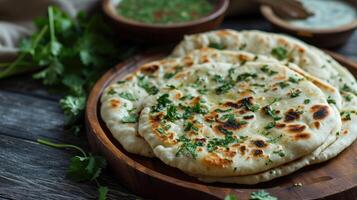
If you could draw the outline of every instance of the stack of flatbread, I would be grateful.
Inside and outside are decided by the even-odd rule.
[[[112,134],[128,152],[148,157],[156,157],[165,163],[205,182],[217,182],[247,184],[256,184],[289,174],[306,166],[328,160],[336,156],[353,143],[357,136],[357,91],[356,80],[346,69],[323,51],[287,36],[257,31],[247,31],[219,30],[211,32],[188,36],[177,46],[169,57],[143,65],[123,79],[105,89],[101,99],[101,116]]]

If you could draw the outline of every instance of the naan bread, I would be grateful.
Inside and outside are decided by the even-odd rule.
[[[229,51],[220,51],[208,48],[196,50],[188,54],[181,58],[171,58],[153,62],[143,65],[136,71],[126,77],[118,83],[114,83],[104,91],[101,101],[102,102],[101,113],[102,118],[113,135],[123,146],[128,152],[145,156],[152,157],[153,154],[149,145],[138,135],[136,118],[141,110],[146,97],[157,93],[165,83],[170,81],[170,76],[195,64],[206,63],[212,62],[243,63],[252,61],[268,63],[279,63],[275,59],[264,56],[257,56],[253,54],[245,52]],[[319,87],[324,93],[331,93],[336,91],[335,88],[311,76],[303,71],[293,64],[288,67],[299,73]],[[146,82],[150,86],[146,89],[139,85],[140,77],[146,77],[140,82]],[[145,90],[151,87],[150,94]]]
[[[225,49],[237,51],[242,50],[261,55],[265,55],[274,57],[284,63],[294,63],[313,76],[315,76],[332,85],[337,89],[342,97],[341,102],[339,97],[335,95],[330,96],[329,101],[336,104],[340,111],[341,115],[348,112],[351,120],[344,120],[340,133],[337,140],[314,159],[314,163],[325,161],[337,155],[346,148],[352,144],[357,137],[357,122],[354,116],[356,112],[357,99],[356,81],[352,74],[328,55],[316,48],[290,37],[278,34],[269,33],[258,31],[244,31],[238,32],[231,30],[220,30],[206,33],[187,36],[175,49],[172,54],[174,56],[181,56],[193,50],[208,47],[212,47],[220,49]]]
[[[156,96],[147,101],[140,115],[139,132],[151,146],[156,156],[168,165],[178,168],[187,173],[203,176],[221,177],[251,175],[277,167],[303,157],[313,152],[326,142],[339,126],[340,119],[334,108],[330,106],[321,90],[301,75],[280,64],[253,61],[236,64],[220,63],[209,63],[197,65],[176,74],[170,83],[174,86],[169,90],[162,91]],[[289,80],[295,80],[288,84]]]

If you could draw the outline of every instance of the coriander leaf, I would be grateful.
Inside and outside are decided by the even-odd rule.
[[[336,106],[336,102],[330,95],[327,99],[327,102],[330,104],[335,104]]]
[[[144,89],[148,94],[153,95],[157,94],[159,91],[159,89],[150,83],[149,83],[145,77],[144,75],[143,77],[139,77],[138,86]]]
[[[263,65],[263,67],[261,67],[261,71],[265,73],[270,76],[272,76],[276,74],[278,74],[278,72],[276,71],[270,70],[268,65]]]
[[[277,48],[273,48],[271,52],[271,54],[279,60],[283,60],[287,58],[287,54],[288,54],[286,49],[283,47],[275,47]]]
[[[237,196],[234,194],[230,194],[226,196],[225,196],[224,200],[238,200]]]
[[[82,96],[77,97],[75,96],[67,96],[60,100],[60,105],[62,110],[64,111],[66,124],[69,125],[77,120],[82,116],[85,106],[86,98]]]
[[[109,190],[108,187],[104,186],[100,186],[98,189],[99,197],[98,195],[98,200],[106,200],[106,197]]]
[[[152,107],[153,112],[158,112],[165,108],[167,106],[173,102],[169,99],[169,95],[168,94],[164,94],[162,95],[157,99],[157,103],[156,105]]]
[[[125,99],[132,101],[136,101],[137,100],[131,93],[127,92],[122,92],[118,94],[120,95],[119,96]]]
[[[134,113],[133,113],[129,114],[129,115],[122,118],[121,121],[123,123],[136,123],[138,120],[138,115]]]
[[[198,158],[197,157],[197,155],[196,151],[197,147],[202,146],[203,146],[203,143],[201,142],[197,142],[193,141],[190,139],[185,137],[185,135],[183,135],[178,138],[179,143],[180,141],[181,143],[181,147],[180,145],[178,152],[177,150],[176,156],[184,155],[186,156],[190,156],[194,159]]]
[[[216,49],[221,50],[225,49],[225,46],[223,44],[217,43],[210,43],[208,47]]]
[[[102,169],[106,167],[106,162],[104,158],[99,156],[89,155],[88,157],[84,157],[78,156],[73,157],[70,162],[70,165],[67,172],[68,176],[75,181],[80,182],[80,181],[93,180],[97,178],[100,174]]]
[[[62,83],[69,88],[71,94],[78,95],[78,96],[86,94],[85,93],[84,88],[85,80],[78,75],[74,74],[69,74],[64,77],[63,78]]]
[[[253,192],[251,193],[250,200],[278,200],[277,198],[270,195],[270,194],[263,190],[258,190],[260,191]]]

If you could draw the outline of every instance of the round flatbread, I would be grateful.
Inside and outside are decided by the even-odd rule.
[[[105,90],[101,99],[101,114],[102,118],[113,135],[122,145],[128,152],[145,156],[152,157],[153,155],[152,150],[145,140],[138,135],[137,126],[137,118],[142,108],[142,106],[147,96],[154,95],[160,90],[162,86],[166,87],[170,87],[169,83],[175,74],[195,64],[222,62],[243,64],[250,61],[269,63],[279,63],[275,59],[264,56],[257,56],[253,54],[245,52],[229,51],[221,51],[208,48],[198,50],[195,50],[181,58],[170,58],[145,64],[137,70],[125,77],[120,81],[111,85]],[[293,64],[288,66],[299,73],[319,87],[325,93],[334,93],[335,88],[309,75]],[[285,84],[291,84],[297,80],[291,79]]]
[[[188,69],[178,73],[173,77],[171,83],[173,87],[165,91],[163,90],[156,96],[149,99],[140,115],[139,132],[151,146],[156,156],[168,165],[178,168],[187,173],[199,175],[220,177],[250,175],[265,171],[293,161],[311,153],[321,146],[336,129],[341,120],[333,107],[330,106],[321,90],[301,75],[280,64],[253,61],[236,64],[220,63],[210,63],[195,65]],[[292,79],[297,80],[290,84],[286,84]]]
[[[308,73],[334,86],[339,91],[340,95],[335,95],[327,96],[330,103],[335,104],[339,109],[342,116],[345,113],[353,113],[349,115],[352,116],[357,112],[357,96],[356,81],[352,74],[327,54],[316,48],[290,37],[284,35],[269,33],[258,31],[243,31],[239,32],[232,30],[219,30],[205,33],[187,36],[175,49],[172,54],[174,56],[181,56],[193,50],[208,47],[238,51],[242,50],[256,54],[274,57],[282,63],[294,63]],[[354,117],[350,117],[352,119],[343,121],[342,128],[338,136],[337,140],[314,159],[314,163],[325,161],[337,155],[355,141],[357,137],[357,132],[355,131],[357,124]]]

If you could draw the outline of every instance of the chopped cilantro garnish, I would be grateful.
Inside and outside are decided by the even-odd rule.
[[[352,94],[357,95],[357,91],[353,90],[351,87],[346,84],[345,83],[341,89],[342,91],[347,92],[354,93]]]
[[[160,127],[161,128],[157,128],[156,131],[160,133],[162,135],[166,135],[165,129],[164,129]]]
[[[271,129],[275,127],[276,123],[274,120],[273,122],[269,122],[264,128],[267,130]]]
[[[273,151],[273,154],[276,154],[280,156],[280,157],[284,157],[285,156],[285,152],[284,154],[283,150],[279,150],[277,151]]]
[[[157,105],[152,107],[153,111],[154,112],[158,112],[160,111],[167,106],[173,102],[169,99],[169,95],[168,94],[164,94],[160,96],[157,100]]]
[[[281,119],[282,117],[277,116],[276,111],[271,108],[271,106],[265,106],[263,109],[265,113],[266,114],[272,117],[274,121],[277,121]]]
[[[218,75],[214,75],[212,79],[216,82],[218,83],[222,83],[224,80],[222,76]]]
[[[236,79],[237,82],[246,81],[250,78],[254,78],[253,79],[258,77],[257,74],[253,73],[244,73],[239,75],[238,75]]]
[[[303,80],[303,78],[299,78],[294,76],[290,77],[289,77],[288,81],[289,79],[289,82],[294,83],[298,83]]]
[[[295,98],[299,96],[301,94],[301,90],[297,89],[291,89],[290,92],[290,96],[291,98]]]
[[[109,95],[113,95],[117,93],[112,87],[107,93]]]
[[[175,72],[168,72],[164,74],[164,79],[171,79],[173,77],[179,72],[183,70],[183,67],[182,66],[179,66],[175,67]]]
[[[271,70],[270,70],[268,65],[263,65],[265,66],[261,67],[261,71],[265,73],[270,76],[277,74],[278,74],[278,72]]]
[[[332,98],[330,95],[327,99],[327,102],[330,104],[336,104],[336,101],[333,99]]]
[[[284,82],[280,82],[278,83],[280,87],[281,89],[282,87],[282,89],[290,85],[289,83],[282,81]]]
[[[185,122],[184,125],[184,131],[191,131],[191,130],[195,132],[199,131],[198,130],[198,128],[196,126],[195,127],[193,123],[189,122]]]
[[[167,113],[165,117],[167,117],[165,118],[171,121],[174,121],[178,119],[180,119],[181,115],[180,117],[179,113],[177,113],[177,107],[174,105],[169,105],[167,108]]]
[[[356,114],[356,111],[343,111],[340,113],[342,120],[351,120],[351,114]]]
[[[182,143],[177,152],[176,155],[177,156],[181,155],[190,156],[194,159],[198,158],[197,157],[197,155],[196,151],[197,147],[202,146],[204,145],[202,141],[196,142],[192,141],[191,139],[187,138],[183,135],[179,137],[178,141]]]
[[[148,94],[153,95],[157,94],[159,91],[159,89],[155,86],[150,83],[146,80],[145,76],[141,76],[140,78],[139,76],[138,86],[144,89]]]
[[[175,77],[175,73],[171,72],[166,73],[164,75],[164,79],[171,79],[174,75]]]
[[[312,101],[309,99],[305,99],[304,102],[304,104],[308,104]]]
[[[216,94],[218,95],[223,94],[227,92],[231,89],[233,88],[235,83],[231,81],[227,81],[223,82],[223,84],[215,89]]]
[[[183,101],[187,99],[191,100],[192,98],[193,100],[193,96],[189,94],[187,95],[186,95],[180,98],[179,100]]]
[[[136,101],[136,99],[131,93],[127,92],[122,92],[118,94],[120,95],[119,96],[125,99],[132,101]]]
[[[283,47],[277,47],[273,49],[272,48],[271,54],[279,60],[283,60],[287,58],[287,54],[288,54],[287,50]]]
[[[346,95],[348,96],[344,96],[345,100],[349,102],[353,99],[353,96],[351,95]]]
[[[257,104],[252,104],[249,100],[248,98],[244,98],[242,101],[242,105],[247,109],[253,112],[254,112],[260,109],[260,106]]]
[[[210,43],[208,47],[216,49],[221,50],[225,49],[225,46],[219,43]]]
[[[134,123],[138,121],[138,115],[134,113],[133,113],[131,114],[130,114],[122,118],[121,122],[126,123]]]
[[[243,50],[248,46],[246,45],[248,44],[244,43],[239,46],[239,50]]]
[[[228,112],[232,111],[232,109],[225,109],[227,110],[220,109],[216,109],[213,111],[221,113]]]
[[[224,139],[214,138],[208,142],[207,147],[207,151],[211,152],[215,150],[218,146],[223,147],[228,147],[229,144],[234,143],[238,143],[243,142],[246,138],[246,137],[234,138],[231,134],[226,135]]]

